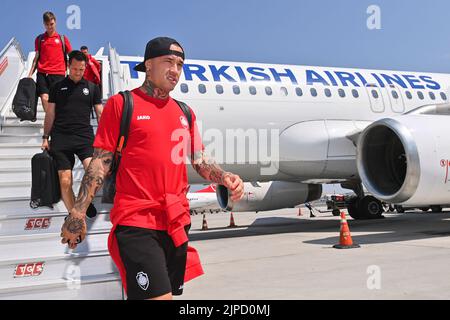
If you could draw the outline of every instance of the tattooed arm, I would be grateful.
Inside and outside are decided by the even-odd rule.
[[[223,185],[228,188],[231,192],[231,197],[232,201],[239,201],[243,197],[244,191],[244,187],[242,179],[239,176],[229,172],[225,172],[215,161],[207,156],[202,150],[198,152],[194,152],[191,158],[191,162],[193,167],[200,176],[209,181],[219,184]]]
[[[112,152],[96,148],[92,159],[88,168],[83,177],[78,196],[75,202],[74,206],[62,227],[61,234],[63,244],[67,243],[71,249],[75,249],[79,236],[81,241],[85,240],[86,234],[86,224],[85,219],[87,209],[94,198],[98,190],[102,187],[104,179],[109,172],[111,167],[113,156]]]

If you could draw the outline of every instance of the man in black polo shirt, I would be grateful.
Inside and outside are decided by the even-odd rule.
[[[90,115],[93,106],[97,114],[97,121],[99,121],[103,107],[99,87],[83,78],[87,60],[86,56],[80,51],[74,50],[69,55],[69,75],[62,81],[54,84],[50,89],[49,102],[44,122],[44,132],[42,148],[49,150],[56,162],[59,176],[62,198],[67,210],[72,210],[74,203],[74,195],[72,187],[73,182],[72,173],[75,161],[75,153],[82,163],[86,171],[92,158],[94,136],[93,129],[90,123]],[[94,217],[96,213],[95,207],[91,204],[88,210],[88,216]]]

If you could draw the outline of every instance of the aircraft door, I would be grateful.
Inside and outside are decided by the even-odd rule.
[[[383,113],[385,110],[385,103],[383,95],[381,89],[377,86],[373,84],[367,84],[365,87],[368,95],[369,97],[371,110],[375,113]]]
[[[399,88],[394,85],[391,84],[390,86],[386,88],[387,94],[388,95],[392,111],[396,113],[404,113],[405,109],[403,98],[403,97]]]

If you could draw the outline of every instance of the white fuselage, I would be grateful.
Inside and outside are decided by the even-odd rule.
[[[423,105],[447,102],[450,75],[434,73],[354,69],[213,61],[186,60],[183,73],[177,86],[171,96],[185,102],[195,111],[205,147],[224,169],[237,173],[246,181],[284,181],[335,182],[359,177],[355,161],[356,151],[354,137],[375,120],[394,117]],[[140,87],[144,80],[144,74],[133,71],[132,67],[143,58],[122,56],[121,61],[128,88]],[[189,183],[205,182],[189,167]],[[276,170],[261,170],[269,167]],[[271,153],[273,158],[267,158]]]

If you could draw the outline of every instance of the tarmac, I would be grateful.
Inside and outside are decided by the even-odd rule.
[[[413,211],[402,214],[384,213],[385,219],[356,221],[347,216],[353,242],[359,244],[361,248],[339,250],[332,247],[339,242],[340,218],[334,216],[324,208],[319,208],[322,212],[314,211],[315,218],[311,218],[308,210],[302,207],[302,215],[298,216],[298,209],[288,209],[257,213],[233,213],[236,228],[229,228],[231,213],[206,214],[208,230],[201,231],[203,215],[193,216],[189,243],[199,251],[205,274],[185,284],[184,294],[174,299],[211,300],[226,300],[230,299],[245,300],[364,299],[450,299],[450,277],[447,273],[450,265],[450,210],[439,213]]]

